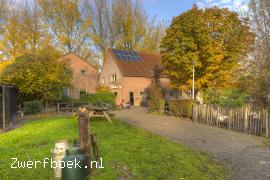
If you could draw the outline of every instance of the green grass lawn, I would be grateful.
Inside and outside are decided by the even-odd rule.
[[[225,179],[227,172],[222,165],[210,159],[207,155],[197,152],[145,131],[115,120],[113,124],[108,123],[106,120],[96,119],[90,122],[90,126],[91,132],[96,132],[103,161],[104,169],[95,170],[93,179],[100,179],[104,180],[117,179],[119,176],[131,179],[173,179],[177,180],[182,179]],[[43,161],[45,157],[51,158],[51,150],[54,146],[55,141],[63,139],[74,139],[78,137],[77,122],[75,118],[71,117],[42,117],[27,123],[21,127],[12,131],[0,135],[0,179],[18,179],[23,180],[48,179],[52,179],[52,170],[48,167],[44,169],[42,164],[35,169],[11,169],[10,167],[12,160],[9,158],[17,158],[22,161],[35,160]]]

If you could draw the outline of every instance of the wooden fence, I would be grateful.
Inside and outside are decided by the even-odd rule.
[[[224,108],[216,107],[208,105],[194,105],[193,107],[192,120],[198,123],[216,127],[227,129],[244,133],[256,135],[269,137],[270,121],[270,114],[269,110],[264,109],[260,109],[248,106],[249,107],[237,108]]]
[[[79,107],[84,106],[89,106],[92,104],[86,103],[58,103],[56,107],[56,111],[57,113],[66,112],[73,112],[77,111]]]

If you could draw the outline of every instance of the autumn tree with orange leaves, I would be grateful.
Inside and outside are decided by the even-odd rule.
[[[237,12],[232,12],[225,8],[211,7],[213,8],[199,9],[196,5],[192,9],[174,18],[166,33],[161,46],[163,59],[163,63],[165,67],[165,72],[171,80],[174,86],[182,90],[186,90],[191,89],[192,81],[192,61],[195,65],[195,87],[196,91],[210,88],[223,88],[232,86],[232,80],[239,65],[239,60],[251,52],[254,40],[254,36],[249,29],[247,19],[239,19]]]

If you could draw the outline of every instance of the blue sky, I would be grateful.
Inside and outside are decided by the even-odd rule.
[[[156,16],[158,20],[161,20],[170,21],[172,17],[176,16],[186,11],[191,8],[193,4],[198,4],[199,7],[206,7],[215,5],[221,7],[226,7],[234,11],[245,11],[247,10],[247,6],[248,0],[143,0],[144,4],[145,2],[145,7],[150,16]]]

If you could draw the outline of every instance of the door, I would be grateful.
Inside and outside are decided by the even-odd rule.
[[[129,100],[132,106],[133,104],[134,106],[134,92],[129,92]]]

